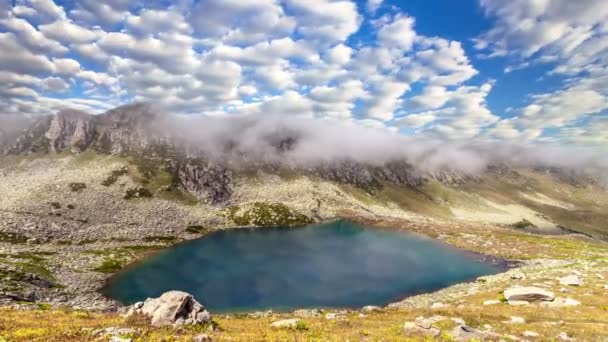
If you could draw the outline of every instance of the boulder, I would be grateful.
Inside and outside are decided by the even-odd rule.
[[[299,321],[298,319],[286,319],[284,320],[276,321],[272,323],[271,323],[270,327],[272,328],[279,329],[296,329]]]
[[[427,327],[429,328],[425,328],[420,326],[416,323],[412,322],[406,322],[404,325],[404,332],[408,335],[419,335],[435,337],[439,336],[441,334],[441,330],[439,328],[432,326]]]
[[[553,292],[537,287],[513,287],[504,291],[504,296],[509,302],[514,301],[525,301],[529,302],[540,301],[550,301],[554,300],[555,296]]]
[[[421,316],[416,318],[414,322],[406,322],[404,325],[404,332],[408,335],[421,335],[426,336],[435,337],[440,335],[441,331],[438,327],[434,326],[434,324],[446,318],[442,316],[435,316],[427,318]]]
[[[128,311],[133,312],[140,313],[150,318],[152,326],[163,326],[172,325],[177,326],[187,324],[189,325],[207,323],[211,321],[211,315],[207,310],[188,293],[180,291],[169,291],[157,298],[149,298],[144,302],[134,304]]]
[[[583,285],[583,281],[581,277],[577,275],[568,275],[570,276],[566,276],[559,279],[559,283],[562,285],[575,286],[581,286]]]

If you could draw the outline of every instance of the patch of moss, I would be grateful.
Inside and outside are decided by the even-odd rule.
[[[228,207],[225,213],[227,217],[238,225],[247,226],[255,225],[256,226],[283,226],[304,225],[312,223],[312,219],[300,213],[293,211],[284,204],[280,203],[254,202],[249,208],[242,210],[236,206]]]
[[[52,305],[51,304],[43,303],[38,303],[36,304],[38,308],[38,309],[43,311],[47,311],[52,309]]]
[[[113,170],[110,174],[101,184],[104,186],[108,187],[116,183],[121,176],[128,174],[128,169],[126,168],[122,168],[118,170]]]
[[[117,272],[118,271],[123,268],[125,262],[121,259],[106,257],[99,266],[93,269],[95,271],[103,273],[108,273],[108,274]]]

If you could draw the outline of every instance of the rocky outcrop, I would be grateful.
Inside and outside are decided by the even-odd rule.
[[[160,115],[151,109],[149,105],[143,104],[134,104],[116,108],[101,115],[97,118],[98,132],[98,136],[94,145],[95,149],[104,152],[114,154],[122,154],[130,152],[139,152],[162,140],[160,131],[155,129],[153,125],[155,120]]]
[[[205,202],[212,204],[218,204],[223,203],[229,200],[233,192],[232,183],[232,172],[218,165],[206,164],[200,161],[189,160],[183,163],[179,166],[177,171],[178,185],[181,190],[191,194],[199,200]]]
[[[169,291],[156,298],[149,298],[144,302],[140,302],[135,304],[129,308],[128,316],[135,313],[141,314],[151,319],[152,326],[165,326],[172,325],[174,326],[200,324],[211,322],[211,315],[207,310],[188,293],[180,291]]]
[[[70,110],[64,110],[55,116],[51,121],[48,129],[44,135],[48,140],[50,152],[60,153],[67,149],[74,153],[78,153],[86,150],[95,138],[96,134],[94,117],[82,112]]]

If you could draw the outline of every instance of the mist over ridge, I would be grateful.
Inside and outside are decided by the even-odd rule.
[[[591,175],[608,183],[608,154],[602,147],[586,146],[567,146],[551,143],[522,144],[498,140],[447,141],[421,135],[407,136],[390,129],[367,126],[357,122],[328,118],[318,118],[284,115],[244,114],[227,116],[193,115],[176,115],[159,111],[150,104],[139,103],[120,107],[98,115],[90,115],[83,112],[68,109],[60,110],[51,121],[51,125],[72,125],[72,135],[77,135],[90,120],[98,119],[111,129],[120,127],[124,134],[133,136],[133,141],[141,139],[162,141],[185,147],[189,154],[232,167],[251,166],[270,164],[293,168],[311,168],[345,162],[358,163],[378,167],[394,162],[405,162],[422,172],[431,174],[447,171],[473,176],[481,174],[490,166],[502,166],[532,168],[557,168],[578,174]],[[0,115],[0,144],[9,145],[29,128],[49,118],[12,115]]]

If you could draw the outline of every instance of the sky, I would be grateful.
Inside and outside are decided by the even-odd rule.
[[[550,142],[567,145],[608,146],[608,0],[363,0],[355,2],[344,0],[183,0],[173,1],[77,0],[0,0],[0,115],[45,115],[69,107],[97,114],[120,105],[135,102],[150,102],[167,112],[182,115],[224,116],[259,115],[301,117],[345,122],[413,137],[421,136],[445,140],[476,141]]]

